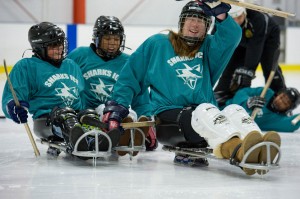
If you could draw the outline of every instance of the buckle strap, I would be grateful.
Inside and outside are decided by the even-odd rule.
[[[243,168],[239,166],[239,162],[235,160],[236,155],[242,144],[241,142],[240,144],[238,144],[231,155],[230,159],[229,160],[230,164],[233,165],[237,166],[241,168]]]

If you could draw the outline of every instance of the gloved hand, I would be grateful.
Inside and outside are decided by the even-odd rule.
[[[12,100],[8,102],[6,106],[8,112],[10,116],[13,121],[19,124],[22,123],[27,123],[28,113],[29,103],[25,101],[19,101],[20,105],[19,108],[14,101],[15,100]]]
[[[247,107],[250,109],[260,108],[260,109],[264,107],[266,102],[266,100],[265,99],[260,97],[261,96],[252,96],[254,97],[250,97],[247,101]]]
[[[206,15],[210,16],[214,16],[215,17],[221,14],[226,13],[231,9],[231,5],[229,4],[224,3],[217,0],[201,0],[203,1],[198,1],[200,7],[202,8]]]
[[[156,130],[152,125],[150,128],[149,126],[148,135],[149,136],[147,136],[145,141],[146,151],[151,151],[155,150],[158,146],[158,144],[156,136]]]
[[[105,103],[105,107],[103,113],[102,122],[107,123],[108,123],[108,130],[111,130],[115,128],[120,128],[120,124],[123,119],[129,114],[129,112],[128,108],[118,104],[117,102],[113,101],[109,101]]]
[[[251,82],[255,77],[254,71],[253,70],[249,70],[243,67],[239,67],[241,68],[237,68],[234,73],[231,81],[230,90],[231,92],[235,93],[238,89],[247,87],[251,87]]]

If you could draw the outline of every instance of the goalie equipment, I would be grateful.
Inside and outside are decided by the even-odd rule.
[[[242,137],[238,130],[218,108],[212,104],[207,103],[203,103],[198,106],[192,113],[192,117],[191,124],[193,128],[200,136],[205,138],[209,145],[213,149],[222,143],[227,141],[233,137]]]
[[[226,107],[222,110],[222,112],[230,121],[237,129],[241,134],[242,138],[246,137],[246,136],[249,132],[254,131],[261,132],[261,130],[258,126],[252,119],[250,116],[242,106],[235,104],[233,104]]]

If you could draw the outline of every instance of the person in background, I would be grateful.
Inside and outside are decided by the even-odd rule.
[[[276,93],[272,90],[268,89],[264,98],[261,98],[260,95],[264,87],[259,87],[255,88],[244,88],[239,90],[235,93],[234,97],[230,99],[226,102],[226,106],[232,104],[236,104],[241,105],[250,115],[256,107],[257,108],[261,109],[255,118],[255,121],[262,131],[295,132],[300,126],[299,121],[295,126],[292,122],[293,119],[300,115],[299,114],[291,115],[292,111],[297,108],[300,102],[300,95],[297,89],[293,88],[285,88],[281,90]]]
[[[265,81],[267,81],[274,64],[277,64],[274,77],[270,87],[275,93],[287,87],[280,67],[278,64],[278,58],[277,54],[280,46],[280,27],[274,20],[274,19],[267,14],[233,5],[229,13],[229,15],[234,18],[237,24],[239,24],[243,31],[242,38],[238,46],[234,52],[221,77],[217,85],[214,90],[218,102],[220,106],[223,106],[227,100],[233,97],[233,92],[229,89],[232,78],[237,78],[237,88],[251,87],[251,83],[255,76],[256,69],[260,63],[261,65]]]
[[[164,145],[182,147],[202,148],[208,145],[212,148],[216,157],[228,159],[232,157],[235,161],[240,162],[249,148],[263,141],[272,141],[280,145],[280,138],[277,133],[271,132],[266,136],[262,136],[261,132],[252,128],[239,125],[240,120],[232,121],[216,107],[216,101],[214,97],[213,88],[226,66],[232,54],[240,41],[241,35],[241,28],[227,13],[230,9],[230,5],[219,1],[205,0],[201,1],[190,1],[183,7],[179,18],[178,33],[171,31],[167,34],[156,34],[148,38],[129,58],[117,82],[114,87],[112,99],[115,103],[105,107],[104,113],[108,119],[107,123],[120,123],[128,108],[134,96],[150,87],[151,104],[156,118],[157,140]],[[188,155],[175,154],[174,162],[178,164],[203,166],[208,164],[205,159],[192,157]],[[260,163],[266,161],[265,155],[266,151],[258,147],[245,162]],[[211,24],[211,16],[216,18],[217,32],[213,35],[208,35],[207,32]],[[256,173],[255,169],[242,168],[247,175],[252,175]],[[251,125],[256,125],[253,121]]]
[[[93,41],[90,46],[82,47],[78,47],[68,54],[68,58],[72,59],[80,66],[85,82],[85,88],[81,96],[84,104],[84,108],[88,108],[92,112],[97,112],[100,116],[100,120],[102,120],[102,113],[105,106],[104,104],[109,102],[111,98],[111,93],[125,63],[128,59],[129,55],[123,52],[125,45],[126,36],[124,33],[124,27],[118,18],[114,16],[105,16],[101,15],[96,20],[93,30]],[[151,110],[148,91],[144,91],[135,97],[131,105],[130,114],[123,122],[144,121],[150,120],[151,114]],[[142,129],[146,137],[146,150],[153,150],[157,147],[156,136],[153,128],[145,127]],[[119,146],[129,146],[130,140],[130,130],[126,130],[120,140]],[[138,146],[142,144],[142,135],[136,132],[134,142]],[[117,151],[120,156],[127,154],[127,152]],[[132,154],[137,156],[137,151]],[[154,136],[154,140],[150,138]]]

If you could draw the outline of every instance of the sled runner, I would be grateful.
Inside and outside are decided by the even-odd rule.
[[[257,173],[264,174],[266,174],[269,170],[278,169],[279,167],[279,163],[281,156],[281,152],[279,146],[272,142],[262,142],[255,145],[248,150],[245,154],[241,162],[236,162],[233,158],[229,158],[229,163],[235,166],[243,168],[254,169],[258,171],[260,170],[261,171]],[[228,160],[216,158],[213,153],[213,150],[209,148],[184,148],[168,146],[163,146],[162,150],[173,152],[177,154],[179,154],[190,155],[191,157],[198,158],[211,159],[220,161],[224,162],[228,162]],[[267,161],[268,162],[259,164],[247,163],[247,159],[250,154],[256,149],[260,147],[266,147],[267,155]],[[277,156],[276,156],[272,162],[271,158],[271,146],[276,148],[278,152]]]

